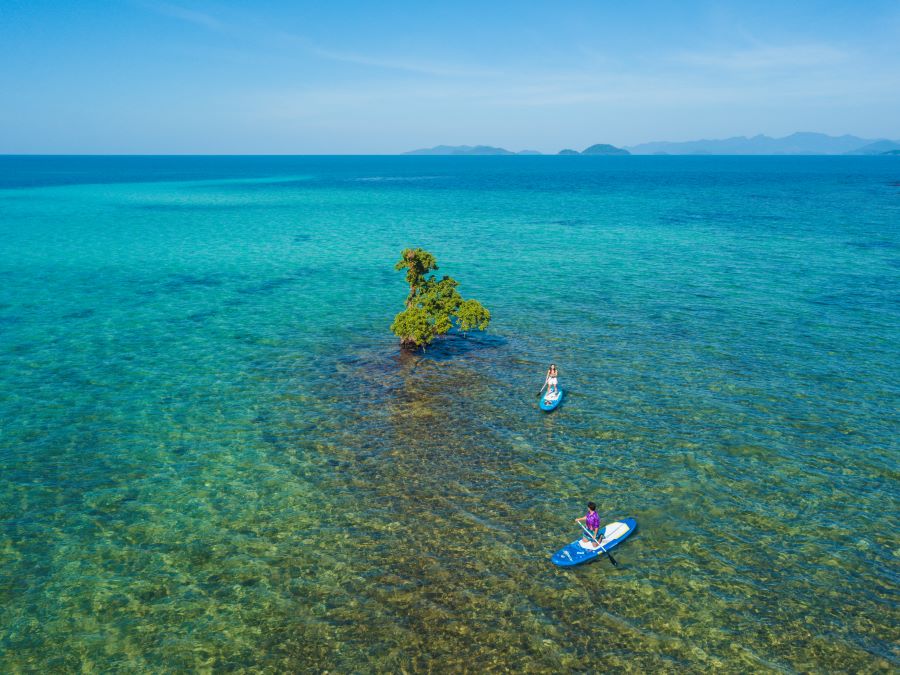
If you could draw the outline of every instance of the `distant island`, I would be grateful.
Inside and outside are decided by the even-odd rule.
[[[701,140],[681,142],[651,142],[628,147],[632,154],[647,155],[661,154],[672,155],[877,155],[895,149],[900,149],[900,142],[881,139],[865,139],[850,135],[834,137],[825,134],[808,132],[798,132],[782,138],[774,138],[763,135],[712,140]]]
[[[468,145],[456,146],[439,145],[432,148],[419,149],[402,153],[408,155],[515,155],[516,153],[510,151],[502,148],[482,145],[474,146],[466,146]]]
[[[446,155],[467,156],[500,155],[540,155],[544,153],[533,150],[523,150],[515,152],[503,148],[483,145],[471,146],[466,145],[456,146],[439,145],[434,147],[414,150],[402,153],[406,155]],[[627,150],[606,144],[595,144],[580,152],[569,149],[561,150],[558,155],[630,155]]]
[[[624,148],[602,143],[591,145],[580,152],[570,148],[560,150],[556,155],[563,156],[587,155],[592,156],[662,155],[859,155],[868,156],[900,154],[900,141],[885,139],[866,139],[851,135],[835,136],[810,132],[798,132],[782,138],[775,138],[764,135],[749,137],[743,136],[724,139],[708,139],[679,142],[659,141],[640,144]],[[542,155],[536,150],[525,150],[515,152],[499,147],[483,145],[470,146],[466,145],[456,146],[439,145],[434,147],[410,151],[402,154],[416,155]]]
[[[627,150],[607,144],[596,144],[587,148],[580,153],[583,155],[630,155],[631,153]]]
[[[900,143],[888,140],[877,140],[846,154],[863,155],[879,155],[891,153],[900,150]]]

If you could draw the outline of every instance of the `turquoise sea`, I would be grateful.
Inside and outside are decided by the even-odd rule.
[[[0,672],[23,672],[896,672],[900,666],[898,467],[900,328],[900,160],[884,157],[0,157]],[[393,264],[406,246],[423,246],[494,315],[488,334],[446,339],[423,354],[402,354],[388,328],[407,291]],[[578,536],[574,522],[593,498],[604,520],[636,516],[639,531],[616,550],[617,569],[605,560],[566,572],[550,564],[551,553]],[[549,362],[558,364],[567,400],[551,415],[538,411],[538,390]]]

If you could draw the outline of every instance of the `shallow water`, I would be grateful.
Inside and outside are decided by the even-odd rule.
[[[0,158],[0,663],[3,672],[232,670],[383,671],[894,671],[898,665],[898,357],[900,353],[900,163],[893,158],[426,158],[5,158]],[[494,316],[489,334],[447,340],[423,355],[401,354],[386,328],[405,297],[402,274],[391,269],[401,248],[423,244]],[[603,520],[634,515],[639,531],[616,550],[618,569],[603,561],[567,572],[552,567],[549,554],[577,536],[573,521],[589,498],[598,501]],[[537,391],[549,361],[558,363],[567,399],[552,415],[537,411]]]

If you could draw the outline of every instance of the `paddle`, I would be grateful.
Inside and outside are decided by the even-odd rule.
[[[584,524],[580,523],[579,524],[587,535],[596,543],[597,543],[599,547],[608,557],[613,566],[618,566],[617,561],[613,557],[610,552],[605,549],[600,542],[594,536],[585,526]]]

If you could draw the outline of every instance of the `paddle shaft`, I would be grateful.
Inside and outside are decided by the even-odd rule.
[[[613,566],[618,566],[618,564],[613,557],[610,552],[603,547],[603,546],[584,524],[579,522],[579,524],[587,535],[596,543],[597,543],[599,547],[608,557],[610,561]]]
[[[546,386],[547,388],[547,386],[549,382],[549,376],[545,381],[541,388],[540,392],[539,390],[539,395],[542,394],[543,391]]]

